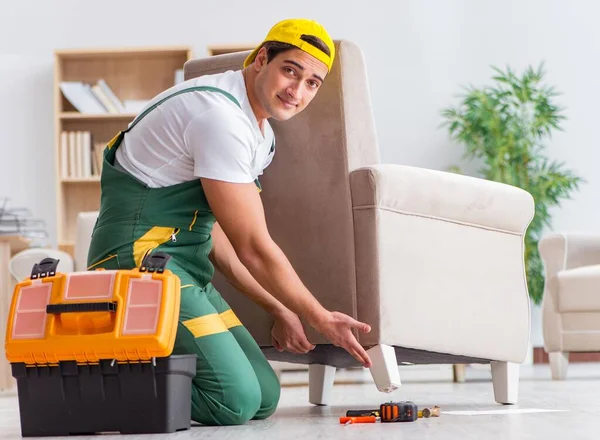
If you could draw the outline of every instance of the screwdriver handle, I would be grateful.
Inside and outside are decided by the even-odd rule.
[[[340,424],[344,424],[363,423],[376,423],[378,418],[374,416],[369,416],[365,417],[340,417]]]
[[[366,409],[362,410],[348,410],[346,413],[346,417],[357,417],[374,416],[379,413],[379,409]]]

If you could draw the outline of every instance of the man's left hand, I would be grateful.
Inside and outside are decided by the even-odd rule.
[[[304,354],[315,348],[315,345],[309,342],[305,334],[303,326],[298,316],[290,310],[288,310],[275,316],[275,321],[272,330],[272,344],[280,352],[284,350],[299,354]]]

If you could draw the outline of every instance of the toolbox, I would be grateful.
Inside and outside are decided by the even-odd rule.
[[[145,256],[140,267],[129,270],[100,270],[62,274],[55,271],[59,260],[47,258],[34,266],[30,277],[15,286],[7,324],[5,348],[17,386],[22,436],[52,436],[114,432],[125,433],[165,433],[189,429],[191,418],[191,383],[196,371],[196,355],[172,355],[178,321],[180,300],[180,279],[165,267],[170,255],[160,252]]]

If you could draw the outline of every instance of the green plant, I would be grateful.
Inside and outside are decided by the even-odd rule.
[[[530,67],[519,77],[508,66],[505,72],[492,66],[496,74],[493,78],[494,85],[481,88],[468,87],[458,107],[445,109],[441,112],[444,119],[443,126],[447,126],[452,139],[466,145],[464,158],[481,160],[480,177],[512,185],[528,191],[535,199],[535,215],[525,235],[525,261],[529,295],[537,305],[541,302],[544,284],[543,267],[537,245],[544,228],[551,227],[550,208],[560,204],[561,199],[568,199],[584,180],[563,169],[564,164],[549,160],[543,153],[545,140],[551,137],[553,129],[562,130],[559,123],[565,119],[560,108],[551,101],[558,94],[553,87],[542,85],[544,73],[542,63],[536,71]],[[459,168],[453,167],[454,172],[461,172]]]

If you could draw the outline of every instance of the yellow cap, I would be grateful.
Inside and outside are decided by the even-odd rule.
[[[327,65],[329,72],[332,66],[335,55],[335,50],[333,42],[329,35],[323,26],[313,20],[303,19],[288,19],[275,24],[271,29],[264,40],[246,59],[243,66],[246,67],[252,63],[263,43],[269,41],[274,41],[286,43],[293,45],[318,59]],[[311,44],[301,39],[301,35],[312,35],[322,40],[329,49],[331,55],[329,56]]]

